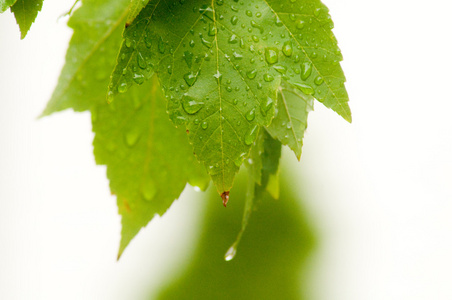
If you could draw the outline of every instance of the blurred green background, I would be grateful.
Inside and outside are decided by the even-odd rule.
[[[173,276],[173,280],[156,295],[154,291],[148,299],[305,299],[309,299],[305,290],[305,278],[309,272],[308,261],[315,249],[316,241],[314,232],[307,220],[306,213],[301,205],[302,199],[292,191],[287,180],[282,179],[280,200],[274,200],[268,194],[258,200],[248,226],[238,247],[237,254],[233,260],[228,262],[224,261],[224,254],[234,241],[241,227],[246,190],[246,175],[241,173],[231,193],[230,201],[226,210],[222,205],[218,194],[211,189],[206,196],[207,209],[201,226],[202,232],[196,251],[188,267]]]

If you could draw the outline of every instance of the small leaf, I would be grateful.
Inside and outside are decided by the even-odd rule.
[[[21,34],[21,39],[24,39],[30,28],[32,24],[35,20],[39,12],[42,8],[43,0],[17,0],[11,8],[11,11],[15,14],[16,21],[20,28]]]
[[[108,70],[113,68],[121,38],[121,34],[128,11],[129,0],[121,1],[85,1],[81,7],[75,11],[69,22],[74,32],[66,58],[66,63],[60,76],[58,85],[43,115],[69,108],[79,111],[90,109],[95,137],[93,144],[96,163],[107,165],[107,175],[110,180],[110,187],[113,194],[117,195],[118,210],[122,217],[122,237],[118,256],[120,255],[135,235],[157,214],[163,214],[172,203],[180,194],[188,182],[203,189],[207,187],[209,179],[193,155],[184,130],[175,128],[168,118],[161,89],[155,78],[139,87],[133,87],[129,94],[119,96],[118,101],[109,106],[105,100],[105,93],[109,80]]]
[[[313,97],[305,94],[283,82],[278,92],[277,113],[271,124],[266,130],[276,139],[282,142],[282,144],[287,145],[294,151],[298,159],[300,159],[302,149],[304,133],[307,127],[308,113],[313,110]]]
[[[129,0],[119,0],[113,1],[97,0],[95,1],[84,1],[82,6],[73,13],[68,24],[74,31],[66,56],[66,62],[61,73],[56,87],[42,115],[43,116],[69,108],[75,111],[84,111],[96,106],[97,104],[105,102],[105,95],[108,85],[110,72],[114,67],[118,49],[121,43],[121,36],[128,12]]]
[[[185,188],[187,182],[205,190],[210,180],[202,167],[196,160],[187,139],[185,130],[175,128],[166,115],[165,100],[160,87],[156,78],[138,87],[133,87],[128,95],[119,97],[117,101],[110,105],[106,103],[99,104],[93,114],[93,130],[96,136],[93,143],[96,162],[107,166],[107,175],[110,181],[111,192],[117,195],[118,210],[122,217],[122,237],[119,252],[119,256],[134,236],[157,214],[162,215]]]

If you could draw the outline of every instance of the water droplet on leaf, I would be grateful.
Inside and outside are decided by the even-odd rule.
[[[278,50],[275,48],[266,48],[265,51],[265,57],[266,61],[270,64],[275,64],[277,61],[278,63]]]
[[[204,107],[204,102],[199,101],[187,95],[184,95],[182,99],[182,105],[185,112],[190,115],[195,114]]]

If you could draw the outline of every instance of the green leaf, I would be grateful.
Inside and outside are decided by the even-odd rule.
[[[109,1],[84,1],[82,6],[74,13],[69,22],[74,32],[66,57],[66,64],[61,73],[58,85],[43,115],[69,108],[79,111],[91,110],[94,134],[94,152],[97,163],[106,165],[112,193],[116,194],[119,212],[122,216],[122,237],[118,256],[122,253],[131,240],[156,214],[163,214],[175,199],[179,197],[187,182],[205,189],[209,179],[193,155],[184,130],[175,128],[168,118],[165,107],[165,100],[157,80],[150,81],[142,86],[132,88],[129,94],[118,97],[118,101],[111,105],[106,104],[105,95],[109,80],[109,70],[113,69],[121,39],[121,34],[128,12],[129,0]]]
[[[128,24],[126,26],[130,25],[132,22],[144,7],[148,4],[149,0],[131,0],[130,3],[129,9],[129,13],[126,24]]]
[[[4,12],[16,2],[18,0],[0,0],[0,13],[3,13]]]
[[[75,11],[67,24],[74,30],[66,56],[66,63],[59,78],[58,83],[46,108],[42,114],[43,116],[69,108],[75,111],[84,111],[104,102],[109,80],[110,72],[114,67],[116,59],[117,51],[121,43],[121,34],[123,30],[128,12],[129,0],[118,0],[114,1],[102,0],[85,0],[79,9]]]
[[[279,198],[279,179],[278,175],[279,165],[279,160],[281,156],[281,143],[270,136],[266,130],[262,130],[254,145],[251,150],[250,155],[246,163],[248,170],[248,179],[244,210],[242,220],[241,228],[234,242],[225,254],[225,260],[228,261],[232,260],[236,254],[237,248],[248,224],[251,215],[258,201],[264,196],[264,192],[268,191],[271,196],[275,199]]]
[[[153,69],[157,72],[168,100],[168,112],[175,125],[185,124],[190,131],[190,140],[198,157],[207,168],[219,192],[228,191],[243,159],[247,154],[260,126],[269,124],[273,116],[276,93],[282,78],[297,86],[304,93],[312,95],[347,119],[351,120],[347,94],[344,85],[345,79],[339,64],[342,57],[336,41],[331,31],[332,23],[326,7],[318,0],[306,0],[301,4],[288,0],[268,1],[260,0],[245,4],[234,1],[177,0],[164,2],[151,0],[124,32],[124,40],[109,89],[110,101],[117,93],[124,93],[134,82],[134,78],[150,78]]]
[[[208,176],[192,154],[192,150],[188,142],[186,132],[182,128],[176,129],[166,114],[165,99],[156,78],[140,87],[135,87],[126,95],[119,97],[116,102],[110,105],[106,103],[99,104],[92,114],[95,137],[93,144],[97,164],[107,164],[107,175],[110,181],[110,186],[112,193],[116,194],[119,212],[122,217],[122,237],[119,252],[119,256],[131,240],[156,214],[162,215],[179,196],[188,182],[205,190],[209,181]]]
[[[267,129],[273,138],[277,139],[285,145],[288,145],[295,153],[298,159],[300,159],[302,149],[304,133],[307,127],[308,113],[313,110],[313,97],[305,94],[283,82],[278,92],[277,113],[271,124]]]
[[[281,155],[281,150],[282,146],[280,141],[274,139],[265,131],[262,138],[263,140],[263,151],[261,152],[262,168],[262,174],[261,183],[256,188],[256,194],[255,192],[257,198],[262,197],[262,193],[265,191],[269,192],[271,196],[275,199],[279,199],[279,162]]]
[[[38,13],[42,8],[43,0],[17,0],[11,8],[11,11],[14,13],[16,21],[20,28],[21,34],[21,39],[24,39],[36,17],[37,17]]]

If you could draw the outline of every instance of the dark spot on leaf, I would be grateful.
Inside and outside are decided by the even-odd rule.
[[[125,26],[125,28],[128,28],[130,25],[130,23],[126,23]]]
[[[190,131],[188,130],[186,130],[186,132],[188,135]]]
[[[229,191],[226,191],[221,194],[221,199],[222,197],[224,207],[226,207],[229,199]]]
[[[124,206],[127,211],[127,212],[131,212],[131,210],[128,202],[126,201],[128,200],[123,200],[123,202]]]

